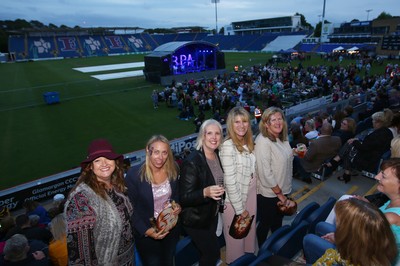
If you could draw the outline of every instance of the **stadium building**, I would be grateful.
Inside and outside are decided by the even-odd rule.
[[[246,35],[253,34],[276,33],[283,33],[297,32],[305,29],[303,27],[301,24],[301,15],[295,15],[293,16],[288,16],[272,18],[261,19],[251,20],[245,21],[233,22],[229,25],[225,27],[225,35]]]

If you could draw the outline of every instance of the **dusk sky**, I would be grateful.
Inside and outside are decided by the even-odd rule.
[[[154,28],[165,28],[187,26],[198,26],[214,29],[216,25],[215,4],[210,0],[120,0],[0,0],[0,20],[7,20],[24,19],[28,21],[37,20],[47,25],[52,23],[58,26],[63,25],[73,27],[77,25],[83,27],[131,27]],[[280,1],[258,0],[220,0],[217,6],[217,13],[218,29],[231,23],[231,22],[293,15],[297,12],[304,15],[307,21],[314,26],[321,18],[324,0],[290,0]],[[374,19],[383,12],[388,13],[393,16],[400,16],[400,0],[394,0],[334,0],[326,0],[325,20],[335,23],[348,22],[355,18],[362,21]]]

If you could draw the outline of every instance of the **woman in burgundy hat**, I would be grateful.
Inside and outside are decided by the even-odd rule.
[[[67,222],[67,240],[69,265],[134,265],[134,250],[133,229],[130,220],[133,210],[132,206],[127,196],[123,173],[123,156],[114,152],[110,143],[104,139],[96,139],[89,145],[87,158],[81,164],[81,174],[75,186],[68,196],[64,211]]]

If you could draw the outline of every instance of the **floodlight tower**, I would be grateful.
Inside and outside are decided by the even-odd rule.
[[[369,14],[372,10],[373,9],[368,9],[366,10],[367,14],[367,21],[369,21]]]
[[[215,27],[216,31],[215,33],[216,35],[218,34],[218,30],[217,17],[217,3],[221,2],[219,1],[221,0],[210,0],[212,1],[210,2],[215,4],[215,14],[216,28]]]
[[[323,11],[322,16],[321,29],[320,40],[320,44],[322,41],[322,36],[324,28],[325,14],[326,0],[324,0],[323,5]]]

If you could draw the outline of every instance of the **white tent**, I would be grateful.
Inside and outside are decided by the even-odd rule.
[[[348,49],[346,50],[348,51],[357,51],[360,49],[356,46],[353,47]]]
[[[333,49],[333,52],[338,52],[344,50],[344,47],[340,46],[338,47]]]

